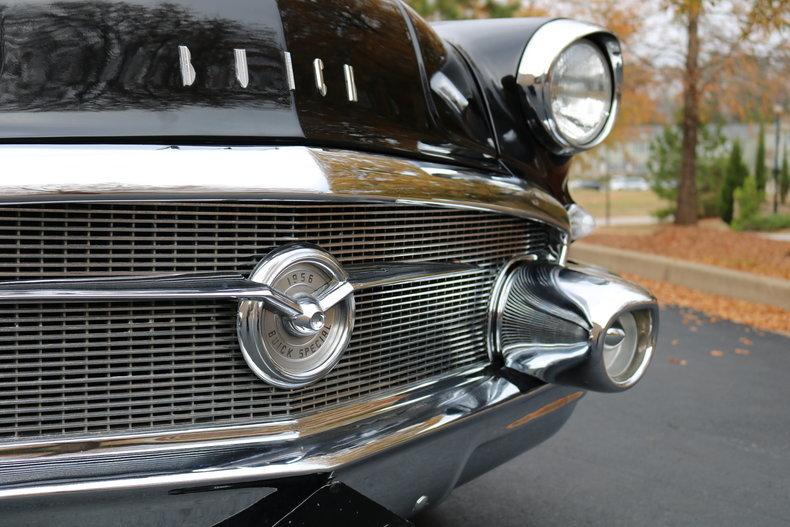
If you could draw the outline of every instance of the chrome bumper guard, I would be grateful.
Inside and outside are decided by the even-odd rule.
[[[182,443],[170,443],[161,434],[103,441],[75,441],[55,446],[46,443],[21,445],[0,450],[0,508],[35,524],[65,508],[84,502],[140,503],[143,508],[146,500],[198,493],[211,493],[209,500],[226,499],[212,491],[255,488],[260,499],[270,480],[313,474],[330,474],[398,514],[410,515],[417,500],[425,495],[431,502],[439,502],[456,486],[543,441],[562,426],[583,391],[526,381],[531,388],[525,391],[496,373],[484,371],[419,387],[408,392],[324,412],[298,421],[250,427],[234,439],[214,439],[222,430],[205,430],[177,436]],[[498,458],[491,460],[486,446],[505,440],[509,446],[496,449]],[[62,525],[86,525],[80,515]],[[190,525],[214,525],[202,519]]]
[[[562,266],[546,262],[514,260],[501,273],[493,294],[489,332],[489,345],[493,358],[501,359],[507,367],[550,383],[564,384],[602,392],[616,392],[631,388],[643,377],[655,350],[659,319],[658,303],[648,290],[599,269],[576,265]]]

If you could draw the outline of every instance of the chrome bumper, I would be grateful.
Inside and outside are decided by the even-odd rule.
[[[0,443],[0,525],[51,525],[56,517],[58,525],[214,525],[245,510],[278,491],[283,478],[300,478],[318,474],[339,480],[400,515],[410,516],[420,504],[440,502],[454,488],[545,440],[561,427],[584,392],[576,388],[546,384],[519,373],[478,365],[473,369],[398,392],[388,391],[292,419],[145,433]],[[564,234],[570,229],[564,208],[541,190],[515,178],[362,154],[301,148],[157,149],[150,147],[106,148],[0,147],[10,164],[25,162],[32,179],[24,185],[0,184],[0,202],[22,204],[55,201],[272,200],[402,203],[488,211],[537,220]],[[251,166],[292,174],[293,178],[250,178],[247,172]],[[109,157],[120,172],[107,172],[97,160]],[[64,293],[61,288],[41,295],[44,300]],[[564,265],[564,252],[551,257],[556,264]],[[104,285],[93,283],[93,294],[104,294]],[[184,185],[184,174],[188,174],[192,184]],[[143,173],[143,182],[129,183]]]
[[[0,490],[0,525],[50,525],[55,517],[60,525],[213,525],[240,512],[274,492],[281,478],[323,473],[332,476],[401,515],[412,515],[417,500],[439,503],[454,488],[550,437],[565,421],[583,392],[570,388],[533,383],[525,392],[500,375],[481,371],[462,380],[444,381],[384,399],[367,401],[352,407],[367,414],[364,419],[355,419],[351,408],[321,414],[313,420],[302,420],[298,427],[269,434],[253,429],[249,438],[212,441],[210,435],[200,440],[194,437],[188,448],[177,444],[136,444],[131,438],[126,445],[74,443],[71,453],[60,452],[55,461],[22,459],[10,460],[10,452],[5,452]],[[344,412],[349,414],[343,426],[337,426]],[[108,475],[126,473],[122,479]]]

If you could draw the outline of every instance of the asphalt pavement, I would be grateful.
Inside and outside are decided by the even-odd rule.
[[[663,309],[658,353],[646,377],[633,390],[620,394],[587,394],[566,426],[544,444],[456,490],[448,500],[416,519],[417,527],[619,525],[743,526],[790,525],[790,338],[727,322],[712,322],[692,310]]]

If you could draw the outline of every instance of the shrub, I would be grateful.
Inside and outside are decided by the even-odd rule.
[[[698,167],[697,176],[697,185],[700,214],[701,217],[715,217],[719,215],[720,199],[721,191],[725,177],[727,165],[727,159],[723,157],[713,157],[702,160]]]
[[[761,196],[757,186],[756,178],[752,177],[747,177],[741,187],[735,190],[735,200],[738,204],[737,217],[734,223],[741,224],[749,221],[757,216],[759,211],[759,207],[761,202]]]
[[[727,164],[724,181],[720,194],[719,211],[721,219],[728,223],[732,223],[734,206],[734,195],[736,189],[742,186],[748,175],[748,169],[743,160],[741,150],[740,143],[736,140],[733,145]]]
[[[785,204],[790,186],[790,170],[788,166],[788,161],[787,152],[785,149],[782,165],[780,179],[780,193],[781,203]]]
[[[720,123],[700,126],[697,150],[696,183],[701,217],[718,216],[720,195],[726,167],[726,140],[723,135]],[[680,126],[676,124],[665,127],[660,134],[651,142],[648,166],[652,188],[657,195],[668,202],[669,206],[658,213],[661,218],[674,214],[676,205],[678,180],[680,171],[681,135]]]
[[[757,216],[745,221],[736,221],[733,226],[737,230],[743,230],[766,231],[785,229],[790,228],[790,214],[775,214],[777,215]]]

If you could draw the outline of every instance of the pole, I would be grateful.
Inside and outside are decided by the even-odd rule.
[[[774,164],[773,171],[774,192],[773,207],[773,214],[778,214],[778,207],[780,190],[779,179],[779,157],[780,135],[780,118],[781,112],[776,110],[775,133]]]
[[[611,177],[608,173],[605,180],[605,211],[606,225],[611,227],[611,202],[610,189]]]
[[[611,223],[610,219],[611,215],[610,188],[610,183],[611,179],[609,154],[608,149],[605,153],[605,159],[602,163],[604,177],[605,207],[605,225],[610,227]]]

